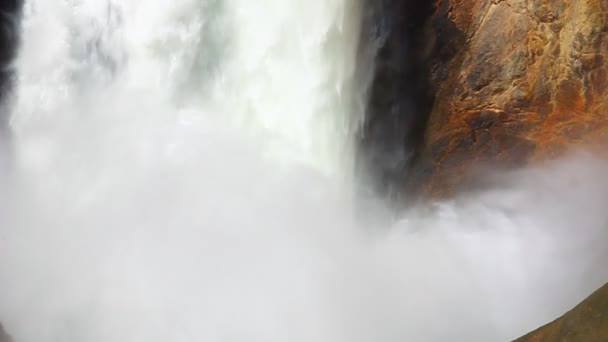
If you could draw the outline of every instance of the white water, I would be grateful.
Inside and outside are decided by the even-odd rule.
[[[0,245],[0,319],[18,342],[291,341],[505,341],[557,316],[608,279],[603,262],[606,258],[608,186],[604,180],[608,166],[590,157],[575,157],[543,169],[508,175],[499,188],[410,212],[390,228],[369,224],[383,220],[356,220],[349,187],[349,134],[359,118],[361,89],[354,80],[358,12],[356,4],[345,0],[223,0],[128,0],[30,0],[26,5],[16,102],[12,123],[14,135],[14,167],[3,179]]]

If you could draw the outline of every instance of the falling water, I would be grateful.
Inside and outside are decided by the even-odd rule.
[[[24,8],[22,47],[16,64],[18,75],[11,126],[13,139],[12,168],[2,176],[0,240],[0,319],[18,342],[291,341],[503,341],[523,333],[562,312],[608,278],[602,262],[606,260],[608,184],[603,182],[608,166],[592,158],[578,156],[546,168],[505,175],[494,189],[411,211],[387,228],[369,223],[385,221],[354,219],[371,212],[354,213],[350,183],[350,135],[361,117],[363,90],[355,77],[359,8],[355,0],[29,0]]]

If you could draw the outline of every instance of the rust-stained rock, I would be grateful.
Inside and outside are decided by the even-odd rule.
[[[559,156],[570,146],[600,146],[608,142],[608,2],[601,0],[435,0],[435,12],[427,25],[431,82],[435,95],[435,102],[429,117],[421,150],[410,175],[410,186],[429,196],[444,196],[475,180],[475,171],[479,165],[514,167]]]
[[[605,285],[585,300],[575,308],[560,318],[517,340],[515,342],[600,342],[608,341],[608,285]]]

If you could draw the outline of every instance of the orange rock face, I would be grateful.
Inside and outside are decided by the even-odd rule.
[[[571,146],[604,146],[608,141],[608,0],[435,0],[435,12],[428,25],[428,57],[430,61],[431,83],[436,94],[434,106],[430,115],[420,156],[414,163],[414,171],[411,183],[422,187],[422,193],[432,196],[444,196],[475,180],[476,168],[481,165],[516,167],[534,161],[540,161],[557,157]]]

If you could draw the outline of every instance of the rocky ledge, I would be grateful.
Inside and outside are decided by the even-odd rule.
[[[558,319],[515,341],[516,342],[599,342],[608,341],[608,285],[605,285],[585,300],[575,308]]]

